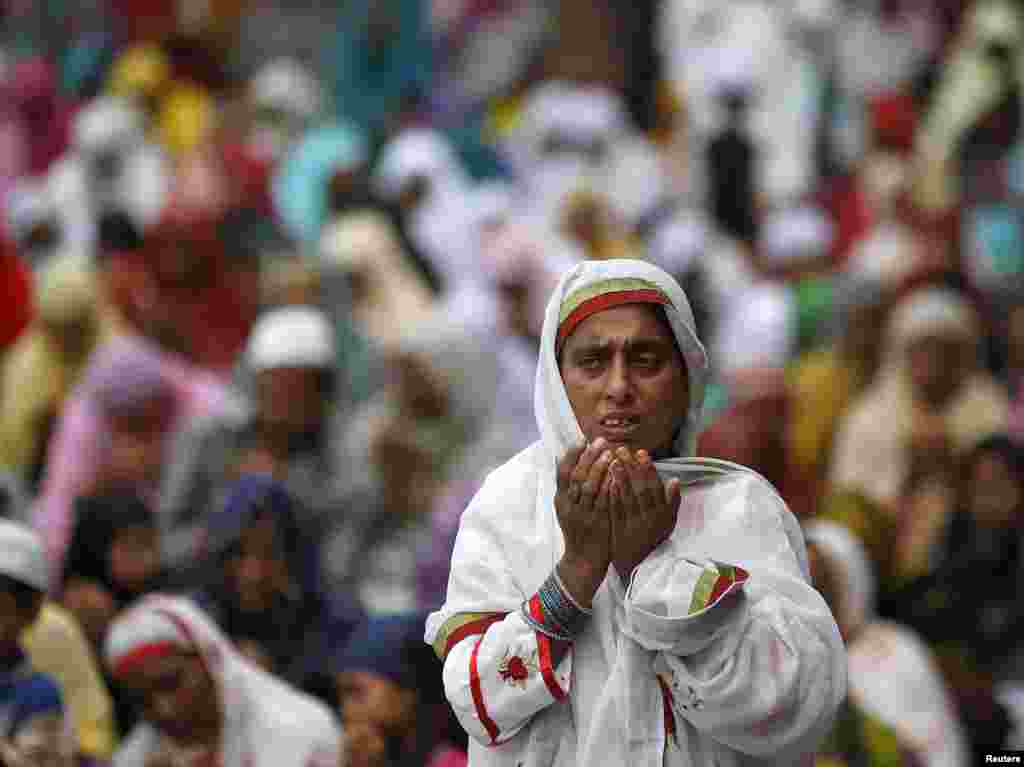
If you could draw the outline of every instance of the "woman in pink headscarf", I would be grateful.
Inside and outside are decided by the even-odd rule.
[[[121,336],[97,351],[80,384],[69,399],[50,443],[40,496],[33,512],[35,527],[40,531],[52,566],[59,572],[73,525],[72,510],[76,496],[104,487],[129,487],[153,501],[164,465],[166,444],[182,423],[216,410],[227,394],[222,384],[140,337]]]

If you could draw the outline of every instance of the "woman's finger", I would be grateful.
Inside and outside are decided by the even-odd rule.
[[[602,453],[606,448],[606,442],[603,438],[599,438],[587,446],[580,456],[578,461],[572,472],[571,478],[573,483],[584,483],[587,479],[594,464],[598,460]]]
[[[640,449],[637,453],[637,471],[638,479],[636,485],[636,491],[645,508],[653,513],[662,508],[665,500],[662,481],[658,475],[648,452]]]
[[[580,502],[587,507],[592,507],[600,491],[612,459],[612,452],[605,449],[600,455],[597,460],[592,463],[588,476],[581,486]]]
[[[571,447],[559,461],[557,474],[558,486],[558,490],[562,492],[566,491],[571,480],[572,474],[586,446],[586,442],[581,444]]]

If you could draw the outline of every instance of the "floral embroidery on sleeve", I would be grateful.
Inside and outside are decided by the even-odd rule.
[[[511,651],[507,651],[498,669],[501,680],[511,685],[524,689],[531,674],[537,672],[539,668],[535,651],[525,659],[518,655],[513,655]]]

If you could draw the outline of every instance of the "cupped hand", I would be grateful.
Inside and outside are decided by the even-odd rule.
[[[565,554],[558,569],[563,582],[572,595],[580,604],[587,606],[603,580],[611,560],[610,479],[608,469],[613,457],[605,441],[600,438],[592,443],[569,449],[558,464],[555,504],[557,517],[565,539]]]
[[[649,454],[644,450],[633,452],[625,447],[619,447],[610,468],[611,478],[610,501],[612,532],[612,556],[616,571],[624,580],[628,580],[633,570],[656,548],[669,537],[675,528],[681,496],[681,483],[677,478],[666,482],[659,477]]]

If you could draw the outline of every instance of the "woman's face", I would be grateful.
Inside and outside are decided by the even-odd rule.
[[[287,563],[280,549],[278,529],[271,519],[265,518],[251,524],[243,531],[237,552],[225,564],[225,573],[242,611],[248,613],[263,613],[273,608],[279,595],[287,590],[289,579]]]
[[[169,424],[171,404],[167,398],[157,397],[128,410],[108,412],[107,417],[110,433],[110,453],[108,469],[111,479],[126,484],[154,482],[159,478],[163,464],[166,432]]]
[[[156,528],[142,526],[137,526],[120,529],[112,541],[109,556],[109,575],[112,581],[122,588],[131,591],[142,592],[159,572],[160,563]]]
[[[323,392],[323,373],[319,369],[302,367],[284,367],[260,371],[255,377],[257,407],[261,417],[266,423],[290,432],[302,432],[318,427],[322,422],[325,411],[325,398]]]
[[[410,691],[404,690],[391,680],[370,672],[342,672],[338,678],[339,699],[342,703],[342,715],[345,726],[368,725],[387,735],[403,735],[413,716],[414,696]]]
[[[138,704],[146,721],[179,743],[205,743],[218,734],[221,726],[219,692],[216,684],[199,655],[194,653],[177,652],[167,656],[156,656],[142,660],[131,670],[121,675],[117,681]]]
[[[1010,525],[1015,519],[1024,501],[1023,478],[1016,476],[1011,468],[1002,456],[994,452],[988,452],[979,454],[974,463],[969,478],[969,509],[977,524],[987,527],[1004,527]]]

